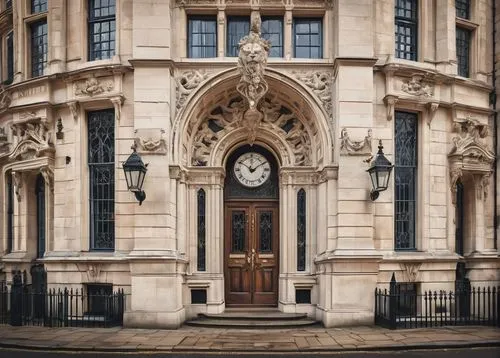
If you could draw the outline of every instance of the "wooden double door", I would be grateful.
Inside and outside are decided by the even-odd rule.
[[[231,201],[225,203],[225,258],[224,262],[225,270],[225,296],[227,305],[252,305],[273,306],[277,305],[278,291],[279,247],[279,224],[278,201]]]

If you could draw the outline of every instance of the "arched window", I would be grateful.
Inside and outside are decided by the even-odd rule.
[[[45,252],[46,230],[46,226],[45,213],[46,209],[45,204],[45,181],[42,175],[40,174],[37,176],[35,188],[37,211],[36,210],[37,223],[37,258],[42,258]]]
[[[199,189],[197,195],[197,251],[197,267],[198,271],[206,271],[206,233],[205,208],[206,206],[205,193],[204,189]]]
[[[300,189],[297,194],[297,271],[305,271],[306,261],[306,193],[304,189]]]

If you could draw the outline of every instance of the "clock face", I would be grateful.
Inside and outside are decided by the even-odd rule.
[[[270,169],[270,164],[264,156],[258,153],[253,152],[249,152],[240,156],[236,161],[234,165],[234,173],[238,181],[243,185],[247,187],[254,188],[264,184],[269,179],[271,170]]]

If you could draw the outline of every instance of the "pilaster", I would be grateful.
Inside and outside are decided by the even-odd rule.
[[[48,41],[49,47],[48,59],[49,73],[57,73],[65,71],[66,65],[66,45],[67,23],[66,18],[67,4],[67,0],[52,0],[48,2],[49,9],[48,10],[48,22],[51,29],[49,33],[49,37]]]

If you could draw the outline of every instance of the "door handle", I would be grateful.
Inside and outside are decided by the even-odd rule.
[[[252,272],[255,268],[255,256],[256,254],[255,249],[252,249],[251,258],[251,264]]]

